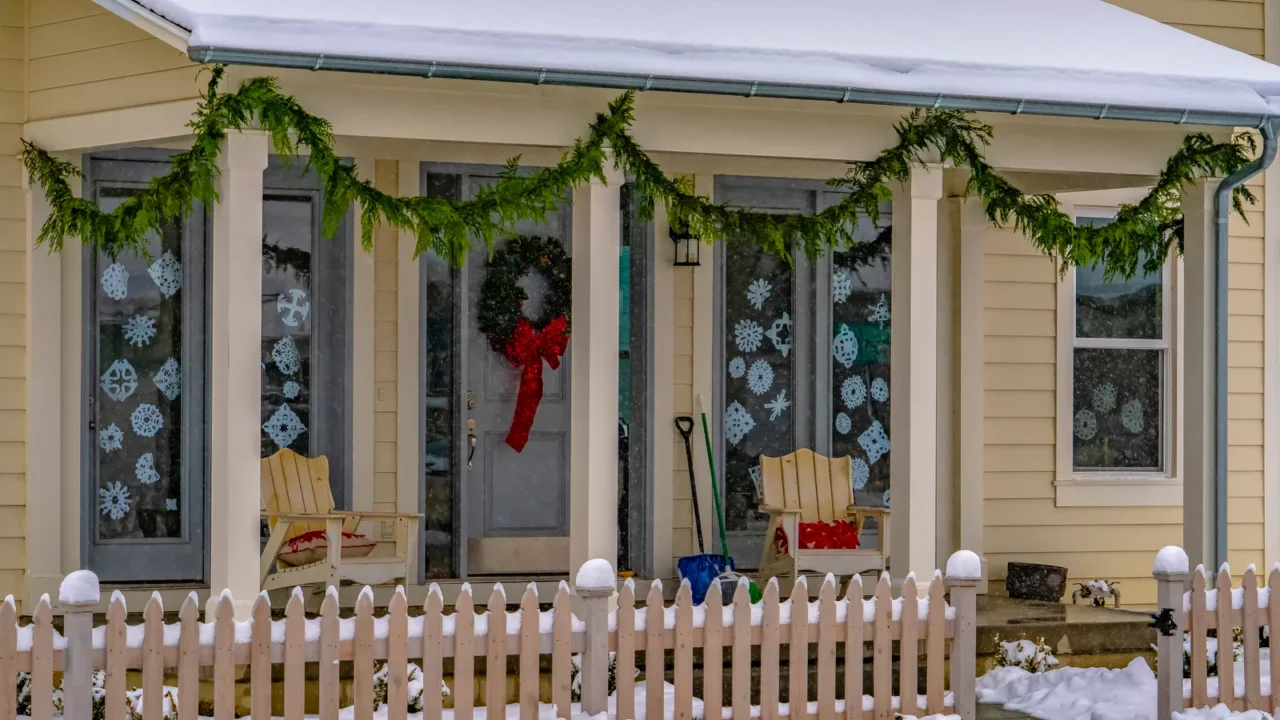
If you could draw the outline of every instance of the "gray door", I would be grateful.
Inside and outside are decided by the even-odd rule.
[[[469,575],[505,573],[564,573],[569,571],[569,517],[570,411],[568,354],[563,357],[557,370],[543,364],[544,393],[526,446],[519,454],[504,442],[513,418],[521,371],[490,348],[488,338],[477,329],[478,297],[487,272],[488,250],[482,246],[470,252],[462,275],[461,330],[462,346],[461,379],[464,452],[461,481],[466,552],[463,572]],[[570,243],[571,209],[567,200],[558,213],[552,213],[544,224],[522,223],[516,228],[519,234],[559,238],[567,247]],[[496,179],[496,168],[471,167],[461,173],[461,193],[465,199]],[[525,316],[537,316],[546,284],[541,276],[531,273],[521,282],[529,296],[524,308]],[[476,441],[471,452],[471,434]]]
[[[206,345],[205,214],[199,205],[188,218],[148,237],[149,258],[84,251],[84,392],[82,474],[82,562],[107,582],[203,582],[206,576],[205,351]],[[167,152],[134,151],[90,158],[84,193],[106,211],[117,207],[168,169]]]

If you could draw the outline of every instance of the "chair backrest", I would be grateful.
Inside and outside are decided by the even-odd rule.
[[[329,483],[329,465],[326,457],[308,458],[286,448],[261,460],[261,478],[262,510],[268,513],[279,512],[323,515],[333,512],[334,503]],[[324,520],[312,523],[297,523],[289,534],[291,538],[309,531],[326,529]],[[274,527],[276,518],[269,518],[269,524]]]
[[[760,459],[764,505],[781,509],[800,510],[800,521],[805,522],[843,520],[853,502],[851,482],[851,460],[849,456],[829,458],[807,449],[800,449],[788,455],[776,458],[762,455]]]

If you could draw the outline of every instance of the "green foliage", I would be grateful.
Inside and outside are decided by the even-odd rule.
[[[516,324],[523,317],[522,306],[529,296],[518,283],[529,272],[540,272],[547,280],[547,289],[542,302],[540,317],[531,319],[534,328],[540,330],[557,317],[570,318],[571,300],[571,262],[559,240],[536,237],[517,237],[510,240],[500,252],[494,253],[480,291],[478,302],[478,328],[488,337],[492,350],[503,355]]]
[[[146,256],[145,233],[185,217],[195,203],[216,201],[217,156],[229,132],[257,127],[269,134],[275,153],[289,158],[305,145],[307,163],[325,185],[325,233],[331,235],[353,202],[360,203],[362,243],[369,250],[378,221],[416,235],[416,255],[429,250],[458,267],[476,238],[490,248],[499,236],[509,234],[520,220],[543,220],[572,189],[596,177],[602,181],[610,148],[615,169],[631,176],[642,216],[650,216],[660,202],[674,225],[682,224],[705,242],[731,238],[756,244],[788,259],[795,250],[814,258],[829,251],[856,248],[854,233],[859,221],[877,221],[881,204],[892,198],[891,184],[908,180],[911,169],[932,161],[969,169],[966,193],[979,197],[991,222],[1016,228],[1065,267],[1102,265],[1108,277],[1133,277],[1145,256],[1144,272],[1157,269],[1173,246],[1181,250],[1182,226],[1179,194],[1182,186],[1203,177],[1227,175],[1248,163],[1258,150],[1250,134],[1241,134],[1223,144],[1202,133],[1187,135],[1146,198],[1120,209],[1115,222],[1099,227],[1078,227],[1051,194],[1026,195],[988,165],[983,152],[993,139],[992,127],[955,110],[914,110],[895,125],[898,142],[871,161],[854,163],[846,175],[828,182],[845,193],[840,202],[813,215],[777,215],[714,203],[694,192],[690,178],[668,177],[628,132],[634,118],[634,92],[615,98],[557,165],[521,174],[518,157],[510,159],[497,180],[466,201],[439,197],[394,197],[380,191],[335,154],[332,124],[307,112],[292,96],[282,93],[273,77],[247,79],[234,93],[217,90],[225,71],[216,66],[192,122],[193,147],[172,157],[171,170],[108,214],[91,201],[75,197],[69,182],[80,170],[25,141],[22,158],[31,181],[43,188],[52,209],[37,242],[58,251],[71,236],[114,257],[122,252]],[[1243,216],[1243,205],[1257,200],[1243,185],[1234,191],[1233,208]]]

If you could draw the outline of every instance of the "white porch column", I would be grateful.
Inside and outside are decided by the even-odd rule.
[[[943,174],[941,167],[914,168],[908,181],[895,188],[893,200],[892,258],[892,296],[893,336],[891,346],[891,426],[888,431],[892,446],[891,491],[890,567],[896,580],[913,571],[922,580],[932,576],[936,563],[937,431],[938,279],[938,220]]]
[[[1201,564],[1213,569],[1218,555],[1216,545],[1216,501],[1214,484],[1215,436],[1215,318],[1216,296],[1213,198],[1216,182],[1203,180],[1184,188],[1182,195],[1182,207],[1184,215],[1184,336],[1185,442],[1183,456],[1186,464],[1182,469],[1184,545],[1191,567]]]
[[[213,210],[212,286],[211,303],[212,323],[211,352],[212,446],[210,460],[210,578],[212,591],[205,617],[212,617],[213,604],[222,589],[230,589],[234,596],[237,619],[246,619],[259,591],[260,506],[261,298],[262,290],[261,259],[263,174],[268,162],[268,140],[264,133],[254,131],[230,134],[218,159],[217,190],[220,198]]]
[[[573,573],[589,558],[604,558],[615,566],[617,553],[618,456],[617,451],[618,413],[619,271],[621,222],[620,189],[624,179],[613,170],[611,158],[605,160],[607,185],[594,178],[574,191],[572,231],[572,285],[570,357],[571,435],[570,568]]]

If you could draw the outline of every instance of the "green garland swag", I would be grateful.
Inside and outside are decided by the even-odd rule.
[[[540,272],[548,282],[539,317],[530,320],[534,329],[540,331],[559,317],[570,318],[571,302],[571,261],[559,240],[552,238],[530,237],[516,237],[494,251],[479,293],[478,306],[478,325],[489,341],[490,347],[498,354],[505,355],[518,321],[523,317],[523,306],[529,295],[517,283],[530,272]]]
[[[754,243],[788,258],[796,248],[811,257],[852,246],[857,223],[878,219],[880,205],[892,198],[890,184],[907,180],[912,168],[924,165],[927,157],[970,170],[966,193],[979,197],[991,222],[1014,227],[1065,267],[1102,265],[1107,277],[1132,277],[1138,270],[1155,271],[1173,246],[1181,249],[1182,228],[1179,194],[1182,186],[1203,177],[1227,175],[1246,164],[1257,151],[1252,136],[1244,132],[1221,144],[1205,133],[1188,134],[1148,195],[1136,204],[1121,206],[1115,222],[1099,227],[1077,226],[1051,194],[1025,195],[984,160],[994,129],[965,113],[951,110],[914,110],[895,125],[898,142],[871,161],[854,163],[846,175],[828,183],[847,193],[840,202],[814,215],[776,215],[714,203],[694,193],[689,178],[669,178],[628,133],[634,118],[634,92],[617,97],[555,166],[519,174],[519,157],[510,159],[497,181],[464,202],[440,197],[393,197],[378,190],[336,155],[331,123],[305,111],[292,96],[280,92],[274,77],[247,79],[235,93],[218,92],[225,68],[217,65],[191,123],[193,147],[173,157],[171,171],[109,213],[72,193],[69,182],[80,170],[25,141],[22,158],[31,181],[44,189],[51,211],[37,241],[56,250],[71,236],[114,257],[123,251],[146,256],[145,234],[187,214],[195,201],[215,202],[216,159],[228,132],[258,127],[270,134],[275,154],[293,156],[301,145],[310,149],[306,161],[325,185],[325,233],[331,235],[352,202],[360,202],[363,247],[370,249],[378,221],[415,234],[417,255],[428,250],[460,267],[475,237],[492,249],[496,237],[511,232],[519,220],[542,220],[569,191],[594,177],[603,180],[608,147],[612,149],[614,168],[631,176],[643,216],[650,216],[657,203],[663,204],[673,222],[684,222],[695,235],[708,242],[733,238]],[[1243,184],[1234,191],[1233,206],[1243,217],[1243,205],[1257,200]]]

